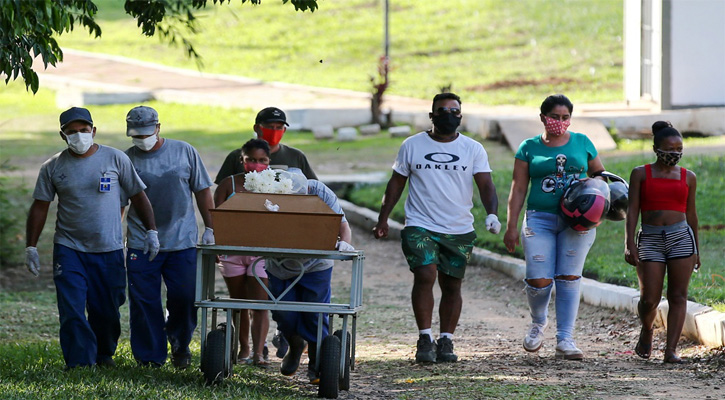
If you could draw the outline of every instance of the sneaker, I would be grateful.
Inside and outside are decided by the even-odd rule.
[[[437,340],[437,353],[436,362],[456,362],[458,358],[456,354],[453,351],[453,344],[451,339],[446,337],[442,337]]]
[[[283,358],[288,351],[289,345],[286,339],[281,331],[277,330],[272,340],[272,344],[277,348],[276,355],[279,358]]]
[[[583,352],[577,348],[575,343],[573,339],[563,339],[558,342],[556,348],[555,357],[556,359],[575,360],[583,360]]]
[[[191,355],[189,354],[185,354],[181,353],[183,354],[172,354],[172,360],[171,360],[174,367],[180,370],[183,370],[187,368],[191,365]]]
[[[437,358],[437,346],[435,342],[431,340],[430,335],[426,334],[421,334],[417,342],[417,350],[415,358],[415,361],[419,363],[426,362],[431,363],[435,363]]]
[[[528,331],[524,339],[523,344],[524,349],[529,352],[535,352],[539,350],[543,344],[544,335],[544,331],[546,327],[547,323],[541,324],[535,323],[531,323],[529,327]]]
[[[265,342],[263,349],[263,360],[266,362],[270,361],[269,360],[269,350],[267,345]]]

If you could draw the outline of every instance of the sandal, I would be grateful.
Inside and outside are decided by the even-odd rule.
[[[264,359],[264,357],[259,357],[259,356],[255,354],[250,360],[250,364],[257,367],[263,368],[267,368],[270,364],[267,360]]]
[[[643,328],[640,333],[639,338],[634,350],[636,354],[640,357],[644,359],[649,359],[651,354],[652,344],[652,340],[651,338],[653,329],[647,330]],[[650,340],[648,344],[643,343],[643,336],[645,333],[650,336]]]
[[[676,355],[673,354],[665,358],[663,362],[665,363],[676,364],[683,364],[684,362],[681,358]]]
[[[664,363],[675,364],[683,364],[685,360],[681,359],[673,350],[672,352],[666,351],[665,354],[663,361]]]

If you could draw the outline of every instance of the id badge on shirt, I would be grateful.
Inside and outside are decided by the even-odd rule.
[[[104,193],[110,193],[111,191],[111,178],[109,177],[101,177],[100,179],[99,192]]]

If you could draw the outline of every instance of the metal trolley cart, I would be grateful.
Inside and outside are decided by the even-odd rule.
[[[226,321],[233,321],[234,311],[242,309],[280,311],[292,311],[318,313],[319,319],[317,337],[317,368],[320,373],[319,396],[327,398],[337,398],[339,390],[349,390],[350,369],[354,370],[357,314],[362,308],[363,268],[364,255],[362,251],[331,251],[254,247],[226,246],[215,245],[207,246],[199,245],[198,249],[195,305],[201,309],[201,369],[208,383],[218,382],[231,374],[237,340],[232,323],[216,325],[217,310],[226,310]],[[288,292],[289,288],[277,298],[265,287],[270,300],[256,300],[221,298],[215,295],[216,256],[220,254],[256,256],[263,257],[268,263],[285,262],[292,260],[301,266],[303,259],[313,258],[352,261],[349,303],[345,304],[333,303],[328,304],[287,301],[278,300]],[[323,314],[328,314],[330,318],[329,326],[332,333],[334,314],[342,318],[342,328],[331,335],[322,338]],[[303,275],[303,270],[291,286],[294,286]],[[209,311],[211,311],[211,329],[208,328]],[[352,316],[351,328],[347,319]],[[254,276],[261,283],[260,277]]]

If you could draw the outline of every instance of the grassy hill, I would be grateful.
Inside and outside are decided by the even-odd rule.
[[[554,3],[541,0],[450,0],[445,2],[395,0],[391,2],[390,27],[391,86],[388,93],[428,99],[447,85],[462,96],[464,101],[492,105],[510,104],[536,106],[547,94],[564,92],[576,103],[621,101],[623,97],[623,0],[561,0]],[[383,0],[319,0],[319,9],[314,12],[295,12],[293,7],[280,1],[268,0],[257,7],[232,0],[232,4],[217,6],[210,4],[200,14],[200,33],[190,37],[203,59],[203,71],[244,76],[270,81],[281,81],[316,86],[371,91],[370,77],[377,73],[378,58],[383,54]],[[187,59],[182,48],[168,46],[157,38],[148,38],[142,35],[134,20],[123,11],[123,0],[95,0],[99,7],[98,19],[103,31],[102,39],[93,39],[87,32],[79,31],[59,37],[60,46],[95,52],[115,54],[190,69],[197,68],[194,60]]]

